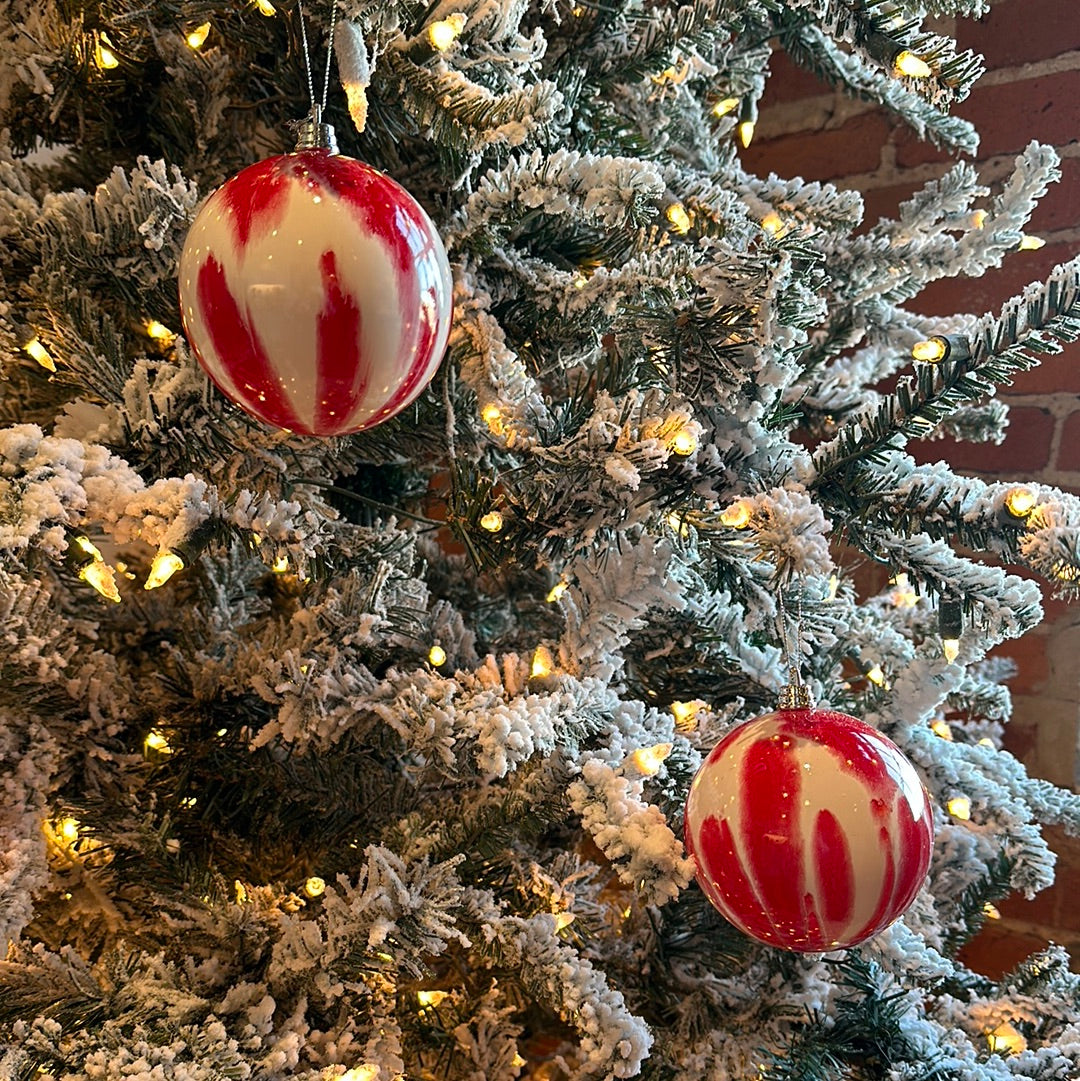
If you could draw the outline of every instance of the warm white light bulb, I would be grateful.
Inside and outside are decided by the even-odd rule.
[[[325,892],[326,886],[325,880],[317,876],[311,876],[306,881],[304,887],[304,892],[308,897],[313,899],[319,897]]]
[[[172,749],[167,740],[163,732],[158,729],[151,729],[144,739],[144,753],[153,753],[159,755],[168,755],[172,753]]]
[[[65,845],[72,845],[79,839],[79,823],[74,817],[64,817],[56,823],[55,832]]]
[[[36,336],[35,337],[24,346],[24,349],[37,363],[51,372],[55,372],[56,368],[55,363],[48,351]]]
[[[954,663],[959,655],[960,645],[959,639],[953,638],[942,638],[942,650],[945,660],[950,664]]]
[[[938,718],[931,723],[931,730],[942,739],[952,742],[954,738],[951,728],[947,721],[942,718]]]
[[[119,604],[121,599],[115,580],[113,568],[99,559],[87,563],[78,570],[78,577],[94,588],[102,597]]]
[[[569,587],[569,585],[565,580],[560,580],[551,588],[546,597],[547,602],[553,603],[559,600]]]
[[[658,744],[645,748],[638,748],[631,754],[630,759],[635,768],[644,776],[653,776],[658,772],[663,762],[670,754],[673,748],[673,743],[667,742]]]
[[[753,138],[755,127],[755,122],[751,120],[744,120],[739,123],[737,128],[739,140],[744,148],[748,148]]]
[[[335,1081],[376,1081],[380,1073],[380,1066],[370,1063],[366,1063],[357,1067],[353,1067],[342,1074],[337,1076]]]
[[[162,586],[176,573],[185,568],[185,563],[182,557],[176,552],[172,550],[158,551],[153,561],[148,576],[144,585],[144,589],[149,590]]]
[[[419,1004],[422,1008],[433,1007],[437,1006],[448,997],[448,992],[441,990],[422,990],[417,992],[417,999]]]
[[[1004,1022],[987,1034],[990,1050],[994,1053],[1001,1055],[1017,1054],[1027,1049],[1027,1039],[1009,1022]]]
[[[932,73],[932,68],[921,58],[909,50],[900,50],[894,58],[894,69],[897,74],[912,78],[928,78]]]
[[[431,664],[436,667],[443,665],[447,659],[447,655],[445,649],[438,644],[431,645],[428,655],[428,659]]]
[[[966,821],[970,820],[971,814],[971,802],[969,798],[965,796],[958,796],[950,799],[947,803],[946,808],[949,814],[960,820]]]
[[[915,344],[912,348],[912,355],[915,360],[928,363],[934,363],[944,358],[947,352],[947,344],[941,339],[935,337]]]
[[[554,661],[550,650],[544,645],[539,645],[534,653],[532,660],[530,674],[531,678],[545,678],[552,673],[554,666]]]
[[[453,13],[445,19],[434,22],[428,28],[428,37],[431,44],[437,51],[445,51],[454,43],[464,28],[467,19],[463,13]]]
[[[157,320],[149,320],[145,325],[146,332],[148,336],[157,341],[168,343],[174,340],[177,335],[166,326]]]
[[[271,567],[272,572],[276,574],[285,574],[289,569],[289,562],[287,556],[283,555],[279,555],[274,561]]]
[[[1045,246],[1046,241],[1039,237],[1031,235],[1025,234],[1022,238],[1017,249],[1023,251],[1038,250]]]
[[[191,30],[186,36],[186,41],[189,47],[196,50],[202,47],[205,43],[208,37],[211,27],[210,22],[206,22]]]
[[[784,222],[780,215],[775,211],[771,211],[764,216],[761,222],[762,228],[772,236],[778,236],[784,228]]]
[[[685,429],[678,432],[672,440],[670,445],[673,452],[681,456],[688,456],[694,453],[698,446],[697,440],[693,434]]]
[[[1023,518],[1030,514],[1037,502],[1037,494],[1029,488],[1019,486],[1011,488],[1005,493],[1004,502],[1007,511],[1015,517]]]
[[[502,530],[504,523],[503,515],[497,511],[490,511],[481,518],[479,523],[482,528],[489,532],[496,533]]]
[[[674,718],[676,727],[682,731],[692,730],[696,725],[697,712],[705,707],[705,703],[699,699],[689,701],[671,701],[669,708]]]
[[[713,105],[712,110],[713,114],[717,117],[722,117],[727,115],[734,111],[739,105],[739,99],[735,97],[727,97],[718,101]]]
[[[561,931],[573,923],[576,917],[574,913],[567,911],[561,911],[555,914],[555,923],[557,931]]]
[[[866,678],[871,682],[878,686],[885,686],[885,676],[880,664],[876,663],[866,672]]]
[[[112,49],[112,44],[103,32],[97,40],[95,47],[95,64],[102,70],[110,70],[118,67],[119,61]]]
[[[682,203],[673,203],[666,208],[665,214],[672,227],[673,231],[680,235],[688,233],[691,227],[691,218]]]
[[[729,528],[742,529],[750,524],[752,513],[750,504],[744,500],[739,500],[729,506],[721,513],[720,518],[721,523]]]
[[[276,14],[276,9],[271,0],[254,0],[256,7],[263,16],[271,17]]]

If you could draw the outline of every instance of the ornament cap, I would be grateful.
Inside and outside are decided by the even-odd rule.
[[[295,151],[300,151],[310,149],[325,149],[334,154],[338,154],[338,148],[334,126],[322,122],[322,106],[314,104],[308,116],[296,123],[297,135]]]
[[[809,689],[801,680],[798,668],[793,666],[789,668],[789,681],[780,688],[777,701],[777,708],[781,710],[810,709],[814,707],[814,702]]]

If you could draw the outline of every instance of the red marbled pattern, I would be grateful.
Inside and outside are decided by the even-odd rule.
[[[180,301],[185,333],[200,362],[220,390],[248,412],[271,425],[303,434],[324,436],[359,431],[391,417],[414,401],[434,375],[446,346],[451,313],[451,276],[440,238],[423,209],[396,182],[360,162],[321,150],[307,150],[259,162],[233,177],[207,200],[190,230],[180,264]]]
[[[698,883],[720,913],[750,936],[771,945],[802,952],[818,952],[855,945],[882,931],[908,908],[926,877],[933,846],[932,814],[928,798],[913,767],[894,744],[871,727],[845,714],[817,709],[777,711],[744,724],[727,736],[706,758],[692,784],[685,812],[685,842],[695,861]]]

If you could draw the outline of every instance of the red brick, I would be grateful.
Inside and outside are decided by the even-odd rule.
[[[864,227],[869,228],[875,226],[881,218],[892,220],[897,217],[900,203],[909,199],[916,189],[922,185],[911,183],[869,189],[862,192],[865,206]]]
[[[1000,445],[961,443],[948,438],[931,442],[913,442],[910,447],[912,453],[921,463],[945,459],[955,470],[972,472],[981,476],[996,473],[1019,478],[1044,469],[1048,464],[1055,420],[1049,410],[1025,406],[1014,406],[1010,411],[1010,423],[1005,441]]]
[[[939,149],[927,140],[920,139],[905,122],[895,120],[888,140],[896,146],[896,164],[901,169],[934,162],[951,163],[957,155],[947,150]]]
[[[1056,464],[1056,469],[1064,471],[1080,471],[1080,408],[1067,416],[1064,420],[1061,433]],[[1076,379],[1080,383],[1080,375]]]
[[[1070,260],[1076,253],[1074,246],[1062,244],[1049,244],[1037,251],[1013,252],[1006,256],[1001,266],[990,270],[978,278],[953,277],[940,279],[927,286],[908,306],[926,315],[944,315],[968,312],[978,315],[989,312],[997,313],[1006,301],[1021,293],[1028,284],[1034,281],[1045,281],[1056,266]]]
[[[957,21],[957,41],[962,48],[970,48],[984,56],[989,68],[1001,68],[1052,57],[1080,47],[1080,10],[1072,4],[1062,4],[1061,0],[1005,0],[993,7],[987,15],[978,20],[964,18]]]
[[[960,960],[976,971],[992,979],[998,979],[1015,968],[1018,964],[1034,953],[1047,947],[1047,939],[1028,934],[1019,933],[1001,925],[1001,921],[987,921],[981,932],[960,951]]]
[[[1017,639],[1012,639],[993,649],[993,655],[1009,657],[1017,664],[1017,674],[1008,681],[1008,686],[1014,694],[1038,694],[1049,675],[1049,666],[1045,648],[1045,636],[1036,629]],[[1019,751],[1009,746],[1018,757],[1024,757]]]
[[[1074,393],[1080,396],[1080,344],[1073,343],[1065,347],[1062,353],[1044,358],[1037,367],[1017,375],[1007,393],[1011,395],[1033,394],[1063,394]],[[1059,464],[1058,469],[1080,469],[1080,447],[1074,452],[1073,459],[1077,464],[1071,466]],[[1067,439],[1075,437],[1063,436],[1061,447],[1065,447]],[[1076,437],[1080,437],[1079,430]]]
[[[769,61],[770,73],[761,102],[761,109],[765,110],[769,105],[825,95],[832,95],[835,89],[812,73],[794,63],[784,51],[776,50]]]
[[[828,180],[843,176],[872,171],[878,167],[882,148],[889,130],[889,124],[880,113],[864,113],[850,119],[838,128],[789,135],[753,142],[750,147],[740,152],[744,167],[759,176],[772,172],[786,178],[800,176],[808,180]]]
[[[1069,70],[1015,82],[996,85],[976,85],[969,99],[959,105],[955,112],[974,123],[981,136],[979,156],[985,158],[997,154],[1020,151],[1032,139],[1058,146],[1065,146],[1080,136],[1080,70]]]
[[[1035,209],[1028,227],[1029,231],[1041,235],[1060,229],[1072,229],[1078,224],[1080,203],[1080,158],[1066,158],[1061,163],[1062,179],[1057,183],[1053,184]],[[1077,135],[1080,136],[1080,119],[1077,123]]]

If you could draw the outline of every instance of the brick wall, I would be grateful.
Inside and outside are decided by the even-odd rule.
[[[1014,253],[1001,268],[978,279],[948,279],[932,284],[911,305],[926,314],[995,311],[1010,297],[1080,251],[1080,5],[1073,0],[998,0],[983,19],[942,20],[939,28],[985,56],[988,71],[954,113],[975,122],[982,138],[977,163],[983,183],[992,187],[1008,174],[1014,157],[1032,138],[1054,145],[1061,156],[1063,178],[1041,202],[1028,230],[1047,241],[1041,250]],[[926,181],[940,177],[953,160],[914,137],[884,111],[831,90],[777,52],[754,141],[742,158],[752,171],[830,181],[864,193],[868,222],[895,215],[898,204]],[[1010,434],[1000,447],[937,441],[917,449],[922,460],[946,459],[958,470],[993,479],[1032,479],[1080,493],[1080,345],[1075,345],[1000,391],[1011,410]],[[1026,762],[1030,773],[1073,788],[1080,784],[1080,605],[1064,605],[1045,590],[1047,619],[1034,632],[999,649],[1019,663],[1019,674],[1012,682],[1015,710],[1006,745]],[[966,951],[970,964],[990,975],[997,975],[1049,941],[1061,942],[1073,951],[1074,967],[1080,967],[1080,844],[1052,828],[1047,834],[1059,856],[1057,884],[1031,902],[1012,897],[1000,906],[1003,919],[991,922]]]

